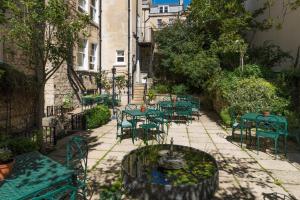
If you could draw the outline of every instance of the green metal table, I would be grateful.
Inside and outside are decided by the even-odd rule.
[[[7,200],[19,200],[30,199],[45,190],[60,183],[72,181],[73,176],[74,172],[66,167],[47,157],[43,155],[38,152],[32,152],[17,156],[15,159],[15,163],[12,174],[0,183],[0,199]]]
[[[122,113],[122,118],[123,120],[123,116],[126,115],[131,116],[134,123],[133,122],[132,136],[132,140],[134,140],[136,136],[136,131],[137,125],[136,121],[137,123],[138,118],[146,117],[147,113],[147,109],[145,112],[143,112],[139,109],[133,109],[131,110],[123,110]],[[151,109],[151,113],[155,112],[159,113],[162,111],[158,110]]]
[[[263,115],[260,113],[254,113],[250,112],[252,113],[247,113],[242,116],[241,117],[240,122],[241,120],[241,129],[240,127],[241,135],[241,146],[242,148],[243,138],[243,131],[244,123],[247,122],[256,122],[257,117],[260,115]],[[288,123],[286,118],[282,116],[274,115],[269,115],[276,118],[278,122],[279,123],[283,125],[283,129],[285,130],[282,130],[287,132],[288,128]]]

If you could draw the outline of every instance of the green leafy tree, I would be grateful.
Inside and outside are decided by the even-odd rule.
[[[46,81],[60,68],[63,63],[72,63],[72,54],[73,48],[76,44],[79,38],[79,32],[84,33],[84,30],[89,21],[89,17],[76,11],[72,11],[72,5],[67,5],[65,0],[50,0],[45,3],[45,1],[35,0],[2,0],[1,6],[5,11],[6,15],[1,15],[1,22],[5,24],[1,34],[6,43],[10,43],[15,49],[10,49],[21,52],[28,58],[28,65],[35,70],[36,80],[38,89],[37,100],[37,119],[38,127],[41,128],[44,106],[44,89]]]

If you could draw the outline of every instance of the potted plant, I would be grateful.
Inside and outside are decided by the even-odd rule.
[[[268,105],[264,105],[266,106],[263,106],[262,110],[262,114],[265,116],[269,116],[270,114],[270,110],[271,110],[269,106]]]
[[[146,110],[146,108],[143,103],[140,108],[141,113],[142,112],[145,112]]]
[[[150,104],[154,104],[153,100],[154,101],[156,97],[156,94],[154,90],[152,89],[151,88],[148,92],[147,97],[148,95],[148,103]]]
[[[11,172],[14,164],[15,160],[14,160],[12,155],[13,155],[11,151],[6,149],[0,149],[0,181],[4,180]]]

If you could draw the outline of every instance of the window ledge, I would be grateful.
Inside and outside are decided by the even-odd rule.
[[[116,63],[112,65],[115,66],[119,66],[120,67],[128,65],[124,62],[121,63]]]

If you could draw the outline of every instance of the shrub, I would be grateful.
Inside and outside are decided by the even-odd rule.
[[[228,108],[225,108],[221,110],[220,115],[220,116],[222,120],[225,124],[226,126],[230,126],[231,124],[231,118]]]
[[[187,94],[188,87],[183,84],[178,84],[180,85],[174,85],[172,88],[172,93],[176,94],[177,95],[182,95]]]
[[[32,140],[33,139],[27,138],[14,138],[16,139],[11,139],[9,143],[9,149],[14,153],[12,154],[17,155],[30,152],[39,150],[39,146],[37,142]]]
[[[243,77],[237,76],[235,72],[224,72],[211,78],[208,84],[208,90],[214,102],[219,105],[219,112],[225,108],[232,108],[239,114],[243,114],[249,112],[259,112],[267,108],[268,108],[273,112],[279,113],[283,113],[288,108],[289,102],[288,100],[278,95],[278,88],[274,85],[266,80],[262,78],[258,78],[254,76],[247,77]],[[225,111],[223,111],[223,118]]]
[[[170,87],[168,85],[164,84],[157,84],[154,86],[154,90],[158,93],[163,94],[169,93],[170,91]]]
[[[110,120],[111,114],[109,109],[107,106],[99,105],[97,106],[92,108],[86,111],[85,110],[85,115],[87,124],[87,128],[91,129],[99,127],[105,124]]]
[[[264,71],[263,68],[257,65],[252,65],[248,64],[250,65],[245,65],[243,68],[239,67],[234,70],[234,74],[237,76],[242,77],[263,77],[264,73],[262,72]]]

